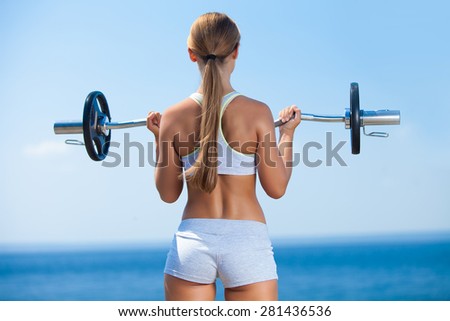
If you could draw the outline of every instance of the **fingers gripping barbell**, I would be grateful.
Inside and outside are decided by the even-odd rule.
[[[84,142],[87,152],[90,158],[95,161],[101,161],[107,156],[111,139],[111,130],[143,126],[146,126],[146,119],[140,119],[122,122],[111,122],[111,117],[109,107],[105,97],[100,91],[94,91],[88,95],[85,102],[82,122],[57,122],[53,125],[55,134],[83,134]],[[360,110],[359,89],[357,83],[352,83],[350,87],[350,108],[345,110],[344,116],[334,115],[319,115],[304,113],[301,114],[301,119],[305,121],[328,122],[345,122],[345,129],[350,129],[351,144],[352,154],[360,154],[360,146],[361,126],[365,135],[375,137],[388,137],[388,133],[378,132],[365,133],[365,126],[372,125],[396,125],[400,124],[400,111],[396,110],[384,110],[368,111]],[[283,125],[282,120],[278,120],[273,124],[277,127]],[[72,140],[67,140],[68,143],[79,142]]]

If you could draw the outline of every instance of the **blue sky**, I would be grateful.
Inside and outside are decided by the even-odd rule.
[[[333,142],[348,141],[340,153],[348,166],[322,166],[311,168],[301,164],[295,168],[287,195],[279,200],[271,200],[258,188],[261,203],[266,213],[271,235],[275,238],[287,238],[442,232],[450,232],[449,163],[450,75],[450,5],[445,1],[91,1],[6,1],[0,2],[0,106],[2,147],[0,193],[0,244],[58,244],[153,243],[170,240],[179,220],[186,197],[184,192],[177,203],[168,205],[159,200],[153,181],[153,167],[139,167],[137,151],[132,149],[130,167],[107,168],[89,159],[83,147],[64,145],[64,139],[82,137],[54,136],[53,121],[81,118],[84,99],[91,90],[102,90],[107,97],[114,121],[145,117],[149,110],[162,110],[195,91],[200,79],[196,66],[189,61],[186,50],[186,40],[191,23],[203,12],[218,11],[227,13],[238,23],[242,34],[240,57],[233,78],[234,87],[242,93],[267,103],[275,115],[285,106],[295,103],[306,113],[342,114],[349,103],[349,83],[359,81],[362,109],[400,109],[402,114],[402,126],[376,128],[390,132],[389,139],[362,137],[361,155],[353,156],[350,152],[349,133],[342,124],[313,124],[304,122],[296,134],[295,150],[300,153],[305,143],[314,141],[324,145],[327,131],[332,132]],[[131,140],[146,145],[153,137],[143,128],[129,130]],[[112,138],[123,146],[124,131],[115,131]],[[325,159],[324,150],[311,152],[310,159]]]

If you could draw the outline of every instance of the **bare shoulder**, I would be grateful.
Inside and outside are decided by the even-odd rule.
[[[161,120],[161,127],[163,127],[169,132],[179,131],[184,124],[190,120],[192,120],[199,111],[198,105],[190,98],[187,98],[183,100],[168,107],[163,113]]]
[[[257,127],[263,126],[265,127],[269,124],[273,124],[273,118],[272,111],[266,103],[256,100],[246,96],[240,96],[236,98],[236,102],[242,104],[245,108],[245,114],[252,119],[252,123],[257,125]]]
[[[186,116],[186,113],[193,113],[198,105],[191,99],[187,98],[170,106],[164,111],[163,115],[168,117],[166,119],[176,120],[184,117],[182,116]]]

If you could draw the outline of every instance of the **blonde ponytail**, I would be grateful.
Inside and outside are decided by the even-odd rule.
[[[202,79],[203,97],[201,119],[199,145],[199,152],[195,164],[186,171],[186,180],[193,186],[205,192],[209,193],[213,191],[217,183],[217,175],[218,155],[217,140],[220,118],[222,99],[224,92],[220,76],[219,66],[223,61],[227,57],[235,50],[240,40],[240,33],[235,23],[228,16],[218,13],[208,13],[199,17],[192,26],[188,41],[188,46],[199,58],[203,59],[205,66],[203,72]]]

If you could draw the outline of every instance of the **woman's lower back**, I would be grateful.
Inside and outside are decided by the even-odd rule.
[[[253,220],[265,223],[265,218],[261,207],[257,199],[255,191],[256,175],[233,176],[229,175],[219,175],[216,187],[210,194],[203,192],[188,185],[188,200],[183,215],[183,219],[194,218],[228,219],[241,220]]]

